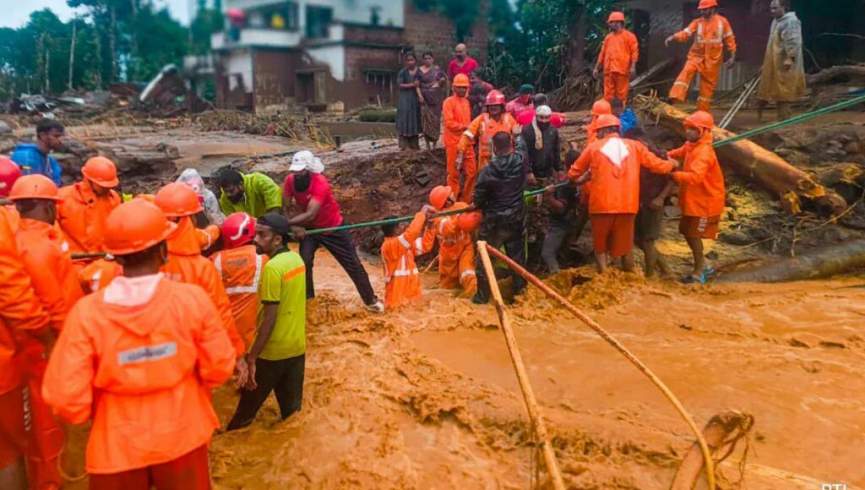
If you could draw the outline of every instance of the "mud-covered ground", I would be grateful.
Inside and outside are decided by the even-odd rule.
[[[402,311],[374,317],[363,312],[348,279],[328,255],[320,254],[316,271],[322,294],[310,306],[304,408],[299,414],[280,422],[274,399],[269,400],[251,428],[215,436],[211,449],[212,471],[217,488],[528,488],[538,464],[526,414],[492,306],[479,307],[435,287],[435,274],[423,277],[427,290],[423,302]],[[696,289],[619,274],[601,278],[584,269],[556,276],[550,282],[610,331],[669,384],[701,426],[713,415],[733,408],[754,415],[756,422],[745,463],[744,489],[814,489],[822,482],[844,482],[851,488],[865,486],[860,450],[864,425],[865,342],[860,327],[865,317],[865,278],[780,285],[741,285]],[[666,489],[692,439],[687,429],[658,391],[632,366],[584,326],[532,289],[510,309],[519,343],[569,489]],[[745,442],[721,467],[725,488],[735,488]],[[237,397],[232,388],[218,390],[215,403],[223,421],[231,416]],[[382,289],[376,268],[368,267],[376,287]]]

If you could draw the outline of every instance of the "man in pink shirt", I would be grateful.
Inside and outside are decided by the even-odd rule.
[[[534,108],[533,96],[534,92],[534,87],[530,84],[524,84],[520,86],[518,93],[520,95],[506,104],[506,111],[516,118],[520,113],[528,109]]]
[[[461,43],[455,47],[455,57],[450,62],[448,66],[448,76],[451,82],[456,75],[461,73],[469,76],[480,67],[479,63],[473,58],[467,55],[467,48],[465,44]]]
[[[299,251],[306,268],[306,290],[307,298],[313,298],[315,294],[313,278],[314,257],[319,246],[324,246],[333,256],[351,278],[367,309],[373,312],[384,312],[384,305],[377,297],[370,283],[368,275],[358,257],[351,235],[345,230],[306,236],[306,229],[317,229],[337,227],[344,224],[339,205],[334,198],[330,184],[321,173],[324,169],[320,160],[309,151],[304,150],[295,154],[283,187],[283,201],[284,211],[296,239],[300,241]]]

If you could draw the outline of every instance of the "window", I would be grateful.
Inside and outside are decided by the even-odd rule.
[[[333,17],[333,10],[328,7],[324,7],[308,5],[306,8],[306,26],[305,33],[307,38],[316,39],[327,38],[329,35],[329,26]]]
[[[296,31],[299,26],[299,10],[297,2],[282,2],[264,6],[249,10],[250,25],[254,27],[281,30]]]

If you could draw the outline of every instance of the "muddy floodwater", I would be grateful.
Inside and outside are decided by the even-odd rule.
[[[364,313],[347,277],[326,254],[320,254],[316,269],[319,297],[311,303],[303,412],[280,423],[275,401],[270,399],[251,428],[215,436],[211,448],[212,473],[217,488],[529,488],[538,474],[531,430],[492,306],[479,307],[435,287],[435,274],[425,275],[426,299],[406,310],[379,316]],[[623,342],[670,386],[701,426],[713,415],[733,408],[755,416],[754,431],[720,467],[722,488],[736,488],[744,467],[743,489],[819,489],[821,483],[846,483],[848,489],[865,487],[862,445],[865,438],[865,278],[774,285],[743,285],[690,288],[618,273],[602,279],[583,269],[563,273],[550,282]],[[693,438],[667,401],[637,370],[583,325],[532,289],[510,309],[519,345],[543,411],[567,486],[585,489],[665,489]],[[233,389],[221,388],[214,397],[223,422],[232,414],[237,397]],[[377,267],[369,266],[374,285],[382,289]]]

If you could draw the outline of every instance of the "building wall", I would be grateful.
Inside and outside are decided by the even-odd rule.
[[[265,112],[271,109],[283,108],[291,104],[295,95],[295,72],[299,64],[299,53],[295,51],[289,51],[278,49],[256,48],[253,52],[254,74],[254,111],[259,112]]]
[[[426,51],[431,51],[435,56],[436,62],[444,68],[452,57],[453,47],[459,42],[456,38],[456,31],[453,21],[446,17],[434,12],[424,12],[416,9],[412,0],[405,0],[405,17],[406,23],[403,35],[403,39],[405,44],[414,48],[418,55]],[[473,0],[481,3],[478,19],[475,23],[470,34],[464,41],[468,48],[470,55],[476,58],[483,65],[487,58],[487,47],[489,33],[486,19],[489,0]]]

